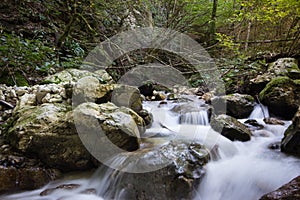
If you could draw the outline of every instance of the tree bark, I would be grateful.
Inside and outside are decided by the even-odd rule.
[[[214,43],[216,35],[216,22],[217,12],[218,0],[213,0],[213,6],[211,18],[210,34],[210,39],[211,43]]]
[[[250,35],[252,23],[251,20],[248,22],[247,33],[245,45],[245,51],[249,50],[248,49],[248,47]]]

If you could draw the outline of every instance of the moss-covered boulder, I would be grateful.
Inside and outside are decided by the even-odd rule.
[[[292,119],[292,118],[296,112],[300,104],[300,80],[293,80],[288,77],[278,77],[273,79],[270,83],[268,83],[266,87],[260,92],[259,97],[261,101],[264,105],[268,106],[270,113],[288,120]]]
[[[292,79],[300,79],[300,69],[299,69],[297,60],[293,58],[281,58],[274,62],[269,64],[268,68],[266,73],[259,75],[255,78],[251,80],[250,81],[250,87],[253,93],[257,93],[261,91],[271,80],[279,76],[286,76]]]
[[[292,79],[300,79],[300,69],[299,69],[297,60],[293,58],[281,58],[276,61],[270,64],[268,68],[268,72],[270,75],[281,76],[287,76]]]
[[[211,127],[216,131],[220,133],[225,137],[233,141],[236,140],[243,141],[247,141],[251,139],[251,131],[243,124],[236,119],[232,117],[227,115],[222,114],[217,116],[212,117],[211,122]]]
[[[25,106],[15,110],[11,119],[10,120],[10,128],[4,132],[6,139],[14,148],[30,157],[37,157],[49,167],[57,168],[65,171],[87,169],[93,165],[90,160],[91,156],[82,144],[77,134],[75,126],[72,117],[71,106],[60,104],[43,104],[39,106]]]
[[[300,199],[300,176],[299,176],[295,178],[288,183],[284,185],[276,190],[267,194],[260,198],[260,200],[296,200]]]
[[[255,102],[254,98],[252,96],[244,94],[235,93],[233,94],[217,97],[215,97],[211,99],[211,104],[215,107],[217,108],[221,106],[226,106],[226,114],[227,114],[235,118],[246,118],[250,115],[254,108]],[[218,114],[225,114],[223,113],[218,112],[223,110],[221,109],[214,109],[215,113]]]
[[[285,132],[284,137],[281,143],[281,151],[290,154],[295,155],[300,157],[300,108],[299,108],[293,119],[293,122],[288,128]]]
[[[78,135],[74,118],[75,113],[77,118],[89,131],[92,127],[89,120],[98,120],[105,134],[113,144],[127,151],[136,150],[139,146],[139,133],[143,131],[144,123],[142,118],[129,108],[120,108],[110,103],[106,104],[98,105],[94,103],[88,103],[78,106],[74,112],[70,105],[60,104],[52,104],[46,103],[38,106],[31,106],[17,107],[12,116],[7,123],[10,128],[4,132],[6,139],[12,147],[29,157],[35,157],[40,159],[46,166],[59,169],[65,171],[89,169],[93,167],[91,155],[83,144]]]

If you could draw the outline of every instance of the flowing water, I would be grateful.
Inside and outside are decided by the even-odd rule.
[[[195,112],[182,114],[171,111],[173,107],[179,103],[158,104],[160,102],[144,102],[144,108],[150,111],[153,115],[154,120],[151,128],[148,129],[142,137],[143,141],[150,141],[154,144],[159,143],[163,140],[174,140],[182,138],[187,138],[192,141],[197,141],[205,145],[211,152],[212,160],[205,167],[206,173],[195,195],[195,199],[204,200],[252,200],[257,199],[264,194],[274,190],[300,174],[300,160],[294,157],[283,154],[279,149],[273,151],[268,147],[272,144],[278,144],[282,138],[285,130],[291,122],[285,121],[285,126],[277,125],[268,125],[264,123],[263,118],[269,116],[267,108],[261,105],[256,106],[250,117],[257,120],[260,124],[264,125],[264,129],[253,131],[253,135],[251,141],[245,142],[233,142],[225,138],[218,133],[212,130],[208,123],[207,110],[202,110]],[[125,199],[126,191],[118,186],[123,181],[127,181],[122,179],[122,173],[103,166],[91,175],[79,175],[79,178],[70,176],[62,180],[52,182],[40,189],[32,191],[0,197],[1,200],[78,200]],[[40,197],[40,193],[46,189],[53,188],[63,184],[78,184],[81,186],[73,190],[56,190],[49,195]],[[118,156],[111,160],[122,165],[127,160],[122,156]],[[95,191],[91,194],[88,192],[91,188]],[[239,121],[244,122],[246,118]]]
[[[191,112],[183,114],[180,116],[179,121],[180,124],[190,124],[203,125],[208,126],[209,124],[208,115],[206,110],[202,110],[198,112]]]
[[[195,199],[204,200],[222,200],[224,199],[237,200],[241,199],[246,200],[250,200],[259,199],[262,195],[274,190],[293,179],[300,174],[300,160],[291,156],[281,153],[279,149],[273,151],[269,148],[271,144],[278,145],[282,138],[285,130],[290,124],[291,122],[285,121],[285,126],[277,125],[266,125],[262,119],[264,116],[269,118],[269,113],[266,107],[262,105],[257,105],[249,118],[256,120],[265,127],[263,130],[259,130],[253,131],[253,136],[250,142],[234,142],[232,143],[238,150],[234,156],[230,157],[222,157],[219,160],[210,162],[205,166],[206,170],[206,174],[198,189],[198,193]],[[245,119],[240,121],[244,123]]]
[[[270,117],[269,112],[267,106],[265,106],[261,104],[257,104],[252,112],[249,117],[251,119],[259,119],[266,118]]]

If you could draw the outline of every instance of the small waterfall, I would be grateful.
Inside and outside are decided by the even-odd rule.
[[[179,123],[182,124],[188,124],[199,125],[203,125],[207,126],[209,125],[209,121],[207,111],[205,110],[199,110],[201,111],[194,112],[190,112],[183,114],[180,115],[179,119]]]
[[[95,200],[122,199],[126,199],[127,191],[123,190],[120,186],[125,183],[122,180],[124,173],[120,171],[115,170],[103,165],[96,170],[93,174],[85,178],[75,178],[71,176],[63,179],[59,181],[55,181],[43,187],[43,188],[31,191],[8,195],[0,196],[0,200],[59,200],[57,199],[66,200]],[[118,162],[123,165],[124,157],[122,156],[117,156],[111,159],[114,162]],[[54,189],[62,185],[77,185],[74,189]],[[49,194],[45,195],[41,195],[47,190],[49,190]]]
[[[256,104],[253,111],[252,112],[249,117],[249,119],[257,119],[266,118],[270,117],[269,112],[267,106],[265,106],[262,104]]]

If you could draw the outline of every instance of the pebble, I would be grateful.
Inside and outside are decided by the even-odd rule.
[[[15,90],[18,97],[20,97],[24,95],[25,93],[29,93],[28,92],[27,88],[23,87],[19,87],[21,88],[16,88],[16,90]]]
[[[10,92],[10,97],[13,98],[17,98],[17,95],[14,89],[11,89]]]
[[[49,103],[51,98],[51,97],[50,93],[46,93],[46,95],[42,98],[41,102],[44,103]]]

